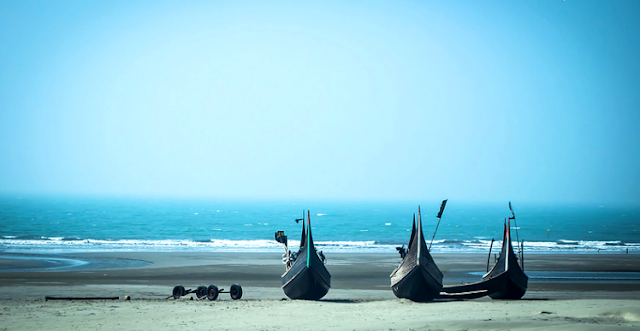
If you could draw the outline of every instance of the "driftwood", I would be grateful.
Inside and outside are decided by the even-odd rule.
[[[49,296],[45,296],[45,301],[54,300],[105,300],[117,300],[121,299],[118,296],[114,297],[61,297]]]

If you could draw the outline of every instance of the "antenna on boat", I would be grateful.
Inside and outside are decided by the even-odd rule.
[[[443,200],[439,211],[436,217],[438,218],[438,222],[435,230],[433,235],[429,246],[429,250],[431,250],[431,247],[439,226],[439,224],[441,220],[442,214],[444,210],[448,199],[444,199],[446,200]]]

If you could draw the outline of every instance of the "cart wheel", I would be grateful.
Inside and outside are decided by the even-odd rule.
[[[203,286],[198,286],[195,293],[196,293],[196,297],[199,299],[203,298],[203,297],[207,296],[207,287]]]
[[[233,300],[237,300],[241,298],[243,294],[243,291],[241,286],[237,284],[233,284],[232,286],[231,284],[230,293],[231,297]]]
[[[174,286],[172,294],[174,299],[178,299],[186,294],[186,291],[184,287],[180,285]]]
[[[216,300],[219,294],[219,290],[218,290],[217,286],[213,285],[209,285],[209,286],[207,289],[207,296],[208,300],[212,301]]]

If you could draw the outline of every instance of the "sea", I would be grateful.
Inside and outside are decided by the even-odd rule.
[[[0,253],[63,253],[128,251],[171,252],[194,251],[283,252],[282,245],[275,241],[275,231],[284,231],[292,245],[299,243],[302,223],[297,221],[309,214],[316,248],[325,252],[380,252],[395,253],[397,247],[408,243],[414,216],[420,211],[425,237],[433,253],[450,252],[486,253],[495,238],[494,248],[501,242],[505,220],[512,216],[508,202],[478,203],[449,200],[440,220],[437,216],[442,201],[315,201],[204,199],[136,197],[22,196],[0,195]],[[640,207],[613,206],[593,204],[540,204],[512,201],[515,220],[510,222],[512,239],[521,242],[525,253],[598,253],[623,254],[640,253]]]

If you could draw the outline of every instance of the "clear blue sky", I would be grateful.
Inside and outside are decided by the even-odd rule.
[[[539,0],[527,1],[71,1],[0,1],[0,192],[14,194],[51,193],[248,198],[369,199],[533,201],[640,204],[640,1]]]

